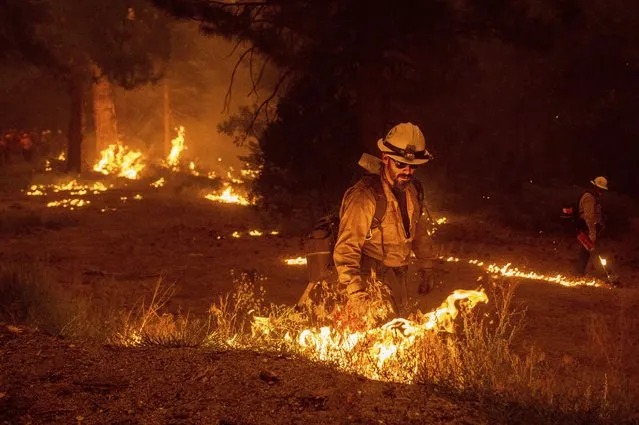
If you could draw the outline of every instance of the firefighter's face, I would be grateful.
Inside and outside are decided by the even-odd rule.
[[[409,183],[413,177],[417,165],[410,165],[394,159],[387,155],[384,155],[383,159],[387,177],[392,186],[399,189],[404,189]]]

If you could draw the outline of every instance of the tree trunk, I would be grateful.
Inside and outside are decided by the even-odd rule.
[[[171,150],[170,123],[170,112],[169,85],[166,76],[163,80],[163,88],[164,92],[163,97],[163,103],[164,109],[163,113],[164,133],[164,145],[163,154],[164,158],[168,157]]]
[[[95,130],[96,139],[95,146],[95,154],[98,154],[110,145],[118,142],[118,136],[116,114],[113,94],[113,89],[111,83],[98,66],[94,64],[92,67],[93,75],[93,106]]]
[[[70,78],[68,89],[69,89],[70,103],[69,123],[67,137],[68,141],[67,150],[67,172],[82,172],[82,142],[83,138],[82,125],[83,108],[84,86],[84,81],[80,76],[75,76]]]

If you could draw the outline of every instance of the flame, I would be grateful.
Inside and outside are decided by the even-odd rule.
[[[425,314],[417,313],[413,319],[396,318],[378,327],[361,331],[342,330],[328,326],[302,330],[295,339],[288,335],[283,339],[293,351],[299,352],[310,359],[330,362],[342,369],[374,379],[408,383],[413,382],[419,370],[418,344],[426,342],[427,336],[442,332],[454,334],[454,322],[460,311],[457,303],[464,302],[467,309],[472,309],[479,303],[488,303],[488,298],[483,290],[454,290],[438,308]],[[256,317],[253,323],[252,333],[271,334],[273,330],[267,318]]]
[[[249,230],[249,235],[252,236],[262,236],[263,234],[264,233],[258,230],[251,230],[250,232]]]
[[[431,227],[427,229],[427,235],[432,236],[438,231],[439,227],[448,222],[448,218],[446,217],[441,217],[435,220],[431,219],[430,221]]]
[[[474,259],[466,261],[470,264],[477,266],[490,273],[496,275],[500,275],[506,277],[514,277],[518,278],[536,280],[559,284],[563,286],[573,287],[580,286],[587,286],[600,287],[605,286],[602,282],[594,278],[590,279],[580,278],[569,278],[560,274],[554,275],[547,275],[531,271],[522,271],[515,267],[512,267],[511,263],[501,266],[494,264],[486,264],[482,261]],[[463,261],[455,257],[442,258],[441,259],[447,262],[458,262]]]
[[[47,203],[47,207],[51,208],[56,207],[68,208],[71,210],[85,206],[90,205],[91,201],[78,198],[72,198],[70,199],[65,199],[58,201],[52,201]]]
[[[162,177],[156,181],[152,183],[151,184],[152,187],[158,188],[163,187],[165,183],[165,179]]]
[[[45,188],[43,185],[32,185],[26,193],[29,196],[42,196],[46,195]]]
[[[256,169],[252,168],[251,164],[247,163],[245,163],[243,168],[240,171],[241,175],[246,178],[252,180],[257,179],[260,175],[262,171],[263,167],[264,166],[260,166]]]
[[[119,143],[110,145],[100,153],[100,158],[93,168],[97,172],[107,175],[111,174],[130,179],[138,179],[140,171],[145,167],[142,161],[142,152],[132,150]]]
[[[607,260],[604,258],[600,256],[599,255],[599,259],[602,266],[605,267],[607,266]]]
[[[90,192],[96,194],[107,191],[108,189],[102,182],[96,182],[92,184],[82,184],[74,179],[64,183],[45,185],[34,185],[30,186],[26,194],[30,196],[45,196],[50,190],[56,193],[63,192],[68,192],[72,195],[85,195]]]
[[[221,195],[209,194],[205,195],[205,198],[212,201],[226,203],[231,203],[248,206],[252,204],[249,200],[238,194],[234,193],[232,187],[228,186]]]
[[[226,176],[229,181],[236,184],[242,184],[245,182],[244,181],[233,176],[234,167],[230,166],[227,172]]]
[[[183,151],[186,150],[185,141],[185,130],[184,126],[177,127],[178,134],[171,142],[172,147],[166,161],[167,165],[174,170],[177,170],[179,167],[180,157]]]
[[[57,160],[62,161],[64,161],[66,159],[66,155],[64,151],[63,151],[58,155]]]
[[[304,257],[298,257],[296,258],[289,258],[284,260],[284,262],[288,265],[306,265],[307,263],[307,259]]]

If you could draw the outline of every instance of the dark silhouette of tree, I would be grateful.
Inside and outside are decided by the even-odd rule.
[[[341,1],[241,1],[153,0],[177,16],[199,20],[204,31],[246,43],[246,56],[258,51],[276,64],[285,78],[277,98],[277,116],[259,140],[265,171],[258,185],[269,205],[279,204],[287,212],[296,207],[333,205],[355,172],[358,153],[375,150],[375,142],[393,123],[410,120],[422,126],[437,159],[426,170],[441,187],[478,197],[491,193],[517,194],[528,181],[551,183],[559,179],[581,183],[596,174],[607,174],[630,191],[639,188],[632,163],[639,153],[636,142],[638,130],[633,115],[638,103],[637,89],[638,80],[637,28],[639,8],[629,0],[537,1],[480,0],[383,2]]]

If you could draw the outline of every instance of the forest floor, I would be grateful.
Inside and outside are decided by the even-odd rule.
[[[426,385],[408,385],[370,380],[303,359],[263,352],[199,348],[127,347],[81,338],[63,338],[5,317],[0,320],[0,423],[178,424],[183,423],[256,424],[339,423],[432,423],[485,424],[569,422],[573,419],[544,416],[539,410],[489,398],[451,393]],[[245,272],[262,276],[267,301],[277,304],[294,305],[306,287],[307,272],[304,266],[288,266],[283,259],[304,256],[303,238],[298,234],[280,232],[281,224],[266,222],[250,207],[212,202],[202,197],[202,190],[150,187],[148,183],[133,182],[100,193],[83,195],[92,203],[75,209],[48,207],[46,203],[72,196],[63,192],[31,197],[7,183],[0,195],[1,225],[0,261],[4,269],[40,269],[58,293],[96,309],[131,310],[151,296],[160,278],[176,291],[165,307],[169,311],[187,311],[194,316],[206,316],[212,303],[233,289],[235,275]],[[623,284],[622,288],[565,286],[537,279],[518,279],[514,303],[526,310],[525,327],[516,342],[524,349],[535,348],[544,353],[544,366],[563,374],[569,368],[593,371],[619,383],[639,379],[639,320],[634,312],[639,306],[639,229],[629,229],[628,234],[605,242],[606,254]],[[439,262],[437,284],[429,294],[418,294],[416,281],[411,280],[410,297],[423,312],[438,307],[454,289],[476,289],[485,272],[466,260],[476,259],[552,275],[570,276],[578,246],[570,237],[522,233],[472,216],[450,216],[441,210],[434,215],[449,217],[437,240],[443,258],[458,257],[460,262]],[[639,415],[624,417],[629,423],[639,423]],[[636,400],[639,392],[619,391]],[[263,236],[250,236],[250,230],[261,230]]]

